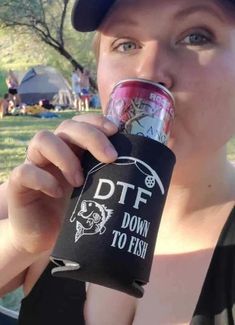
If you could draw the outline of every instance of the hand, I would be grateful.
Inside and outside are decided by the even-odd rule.
[[[8,192],[10,231],[10,235],[13,243],[18,250],[23,250],[32,253],[40,253],[44,251],[52,249],[60,229],[73,187],[77,187],[82,185],[84,180],[81,161],[84,150],[88,150],[97,159],[102,162],[109,163],[113,161],[117,158],[117,154],[107,137],[112,135],[118,132],[116,126],[101,115],[96,115],[88,114],[75,117],[71,120],[67,120],[61,123],[54,133],[47,131],[42,131],[36,134],[29,144],[27,155],[28,159],[25,163],[14,169],[9,178]]]

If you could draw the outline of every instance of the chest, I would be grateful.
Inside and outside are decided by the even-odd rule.
[[[121,294],[117,295],[104,288],[101,297],[98,286],[92,285],[88,290],[85,313],[89,325],[99,325],[103,324],[122,325],[144,325],[185,324],[189,324],[191,320],[197,304],[217,242],[227,218],[225,215],[224,218],[219,218],[213,227],[211,224],[203,223],[172,225],[162,222],[159,232],[149,282],[145,287],[145,293],[142,299],[134,299]],[[122,317],[121,322],[119,314]]]
[[[87,296],[84,309],[84,313],[87,325],[103,325],[107,324],[118,325],[140,325],[189,324],[197,304],[214,251],[217,242],[226,218],[220,222],[217,222],[215,228],[204,225],[198,229],[192,225],[188,228],[195,231],[189,231],[187,226],[178,228],[169,226],[164,229],[164,223],[161,227],[156,245],[156,252],[153,261],[149,284],[145,286],[145,293],[143,298],[138,300],[134,298],[114,290],[92,284],[87,287]],[[227,260],[231,260],[230,256]]]
[[[205,250],[205,251],[181,254],[156,256],[153,262],[152,270],[149,284],[146,286],[144,298],[136,302],[136,308],[133,325],[140,325],[144,323],[144,319],[146,325],[157,324],[189,324],[198,301],[210,261],[212,252],[209,250]]]
[[[87,324],[96,325],[102,324],[123,325],[144,325],[185,324],[189,324],[198,301],[213,251],[211,250],[204,250],[198,252],[190,253],[158,255],[154,257],[149,284],[145,288],[145,293],[143,298],[137,299],[121,294],[115,294],[108,289],[102,288],[102,295],[99,287],[91,284],[88,290],[85,312]],[[120,317],[124,317],[121,322]]]

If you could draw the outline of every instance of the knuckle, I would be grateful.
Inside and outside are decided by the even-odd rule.
[[[104,148],[103,147],[107,146],[107,144],[109,141],[105,134],[98,130],[95,133],[93,129],[92,131],[91,129],[90,136],[91,141],[88,142],[88,146],[94,148],[96,148],[100,150]]]
[[[73,117],[73,120],[78,123],[80,123],[83,125],[89,125],[100,130],[104,131],[105,129],[105,124],[109,123],[109,122],[106,117],[105,118],[102,114],[94,113],[88,113],[90,114],[85,114],[81,116],[77,116]]]
[[[36,142],[40,142],[39,143],[46,141],[51,134],[51,132],[47,130],[42,130],[37,133],[36,134],[31,142],[32,144]]]
[[[92,123],[92,121],[100,118],[101,114],[93,113],[88,113],[90,114],[76,115],[72,118],[72,120],[80,122],[81,121],[87,121],[89,124],[89,122]]]
[[[72,120],[70,119],[65,119],[67,120],[62,121],[58,127],[57,128],[55,132],[56,133],[60,132],[65,129],[66,129],[71,126]]]
[[[99,125],[99,126],[103,128],[106,122],[107,124],[109,122],[107,118],[105,116],[101,115],[100,116],[100,117],[97,121]]]
[[[81,127],[85,130],[86,130],[88,136],[94,139],[94,140],[98,140],[98,141],[104,136],[103,132],[94,126],[86,123],[85,122],[81,122]],[[86,136],[85,133],[84,131],[84,136]]]
[[[78,115],[76,115],[72,117],[72,120],[78,122],[85,119],[83,118],[85,117]]]
[[[27,178],[28,171],[30,167],[29,165],[23,164],[22,164],[13,169],[11,173],[10,172],[9,181],[12,183],[16,183],[20,181],[21,179],[25,179],[26,176]]]

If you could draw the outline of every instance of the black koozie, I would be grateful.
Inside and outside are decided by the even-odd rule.
[[[98,284],[121,291],[139,298],[143,296],[144,290],[142,286],[148,282],[151,268],[157,234],[175,160],[174,153],[164,145],[154,140],[139,136],[119,133],[110,138],[118,153],[118,158],[113,164],[104,164],[99,162],[87,152],[83,161],[86,178],[83,187],[74,190],[61,232],[59,236],[51,258],[58,265],[51,271],[55,275]]]

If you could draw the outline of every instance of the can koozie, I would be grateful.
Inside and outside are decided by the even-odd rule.
[[[61,232],[59,236],[51,258],[58,265],[52,270],[53,275],[75,279],[82,281],[94,283],[121,291],[139,298],[143,296],[144,291],[143,287],[149,280],[150,273],[157,234],[175,160],[173,152],[164,145],[151,139],[134,135],[119,133],[110,138],[118,153],[118,158],[114,163],[108,164],[101,163],[88,153],[84,155],[85,181],[83,186],[74,190]]]

